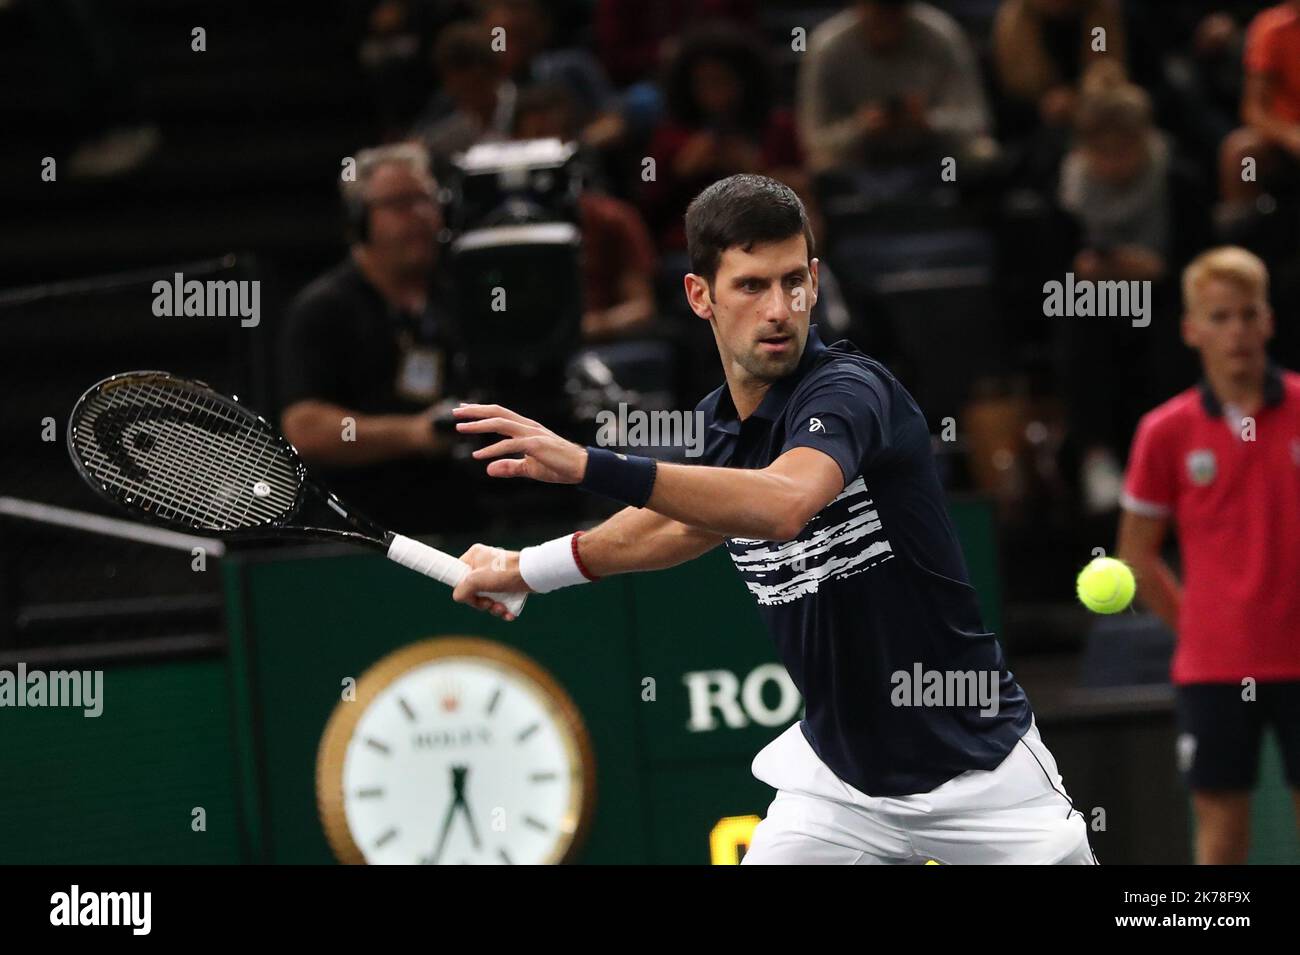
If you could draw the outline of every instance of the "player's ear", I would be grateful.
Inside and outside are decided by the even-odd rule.
[[[811,295],[811,302],[808,310],[817,302],[819,283],[818,275],[819,259],[813,257],[809,263]]]
[[[1199,342],[1195,320],[1194,316],[1190,310],[1186,310],[1183,314],[1180,326],[1181,337],[1183,342],[1187,347],[1195,349],[1199,347]]]
[[[689,272],[684,278],[684,288],[688,303],[695,314],[703,319],[709,319],[713,318],[712,297],[708,281],[701,276]]]

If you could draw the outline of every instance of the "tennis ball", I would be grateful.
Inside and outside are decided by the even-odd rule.
[[[1109,557],[1098,557],[1091,561],[1079,574],[1077,580],[1077,592],[1079,599],[1087,609],[1095,613],[1110,614],[1120,612],[1129,606],[1135,594],[1136,584],[1131,570],[1123,561]]]

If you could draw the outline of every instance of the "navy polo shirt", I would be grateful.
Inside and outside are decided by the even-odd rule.
[[[890,372],[846,341],[825,346],[813,326],[797,370],[772,384],[755,413],[740,422],[725,384],[697,405],[704,415],[705,445],[701,463],[712,466],[762,469],[794,447],[813,447],[829,455],[843,471],[845,488],[789,542],[728,538],[726,545],[774,639],[779,655],[805,700],[804,736],[825,764],[844,781],[870,796],[895,796],[927,792],[965,771],[995,769],[1030,726],[1032,714],[1027,698],[1007,668],[997,638],[984,626],[935,468],[927,422],[913,399]]]

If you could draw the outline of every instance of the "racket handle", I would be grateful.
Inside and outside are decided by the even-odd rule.
[[[470,571],[469,565],[437,549],[402,535],[394,535],[387,552],[388,558],[399,564],[454,588]],[[484,595],[502,604],[516,617],[521,611],[528,593],[499,593],[485,592]]]

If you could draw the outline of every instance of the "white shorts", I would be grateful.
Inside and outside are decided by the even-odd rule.
[[[756,828],[743,864],[921,864],[932,861],[944,864],[1095,864],[1083,814],[1074,809],[1066,793],[1055,762],[1033,725],[996,769],[967,771],[927,793],[896,797],[869,797],[842,781],[818,758],[796,722],[755,756],[752,766],[753,776],[778,790],[765,818]]]

